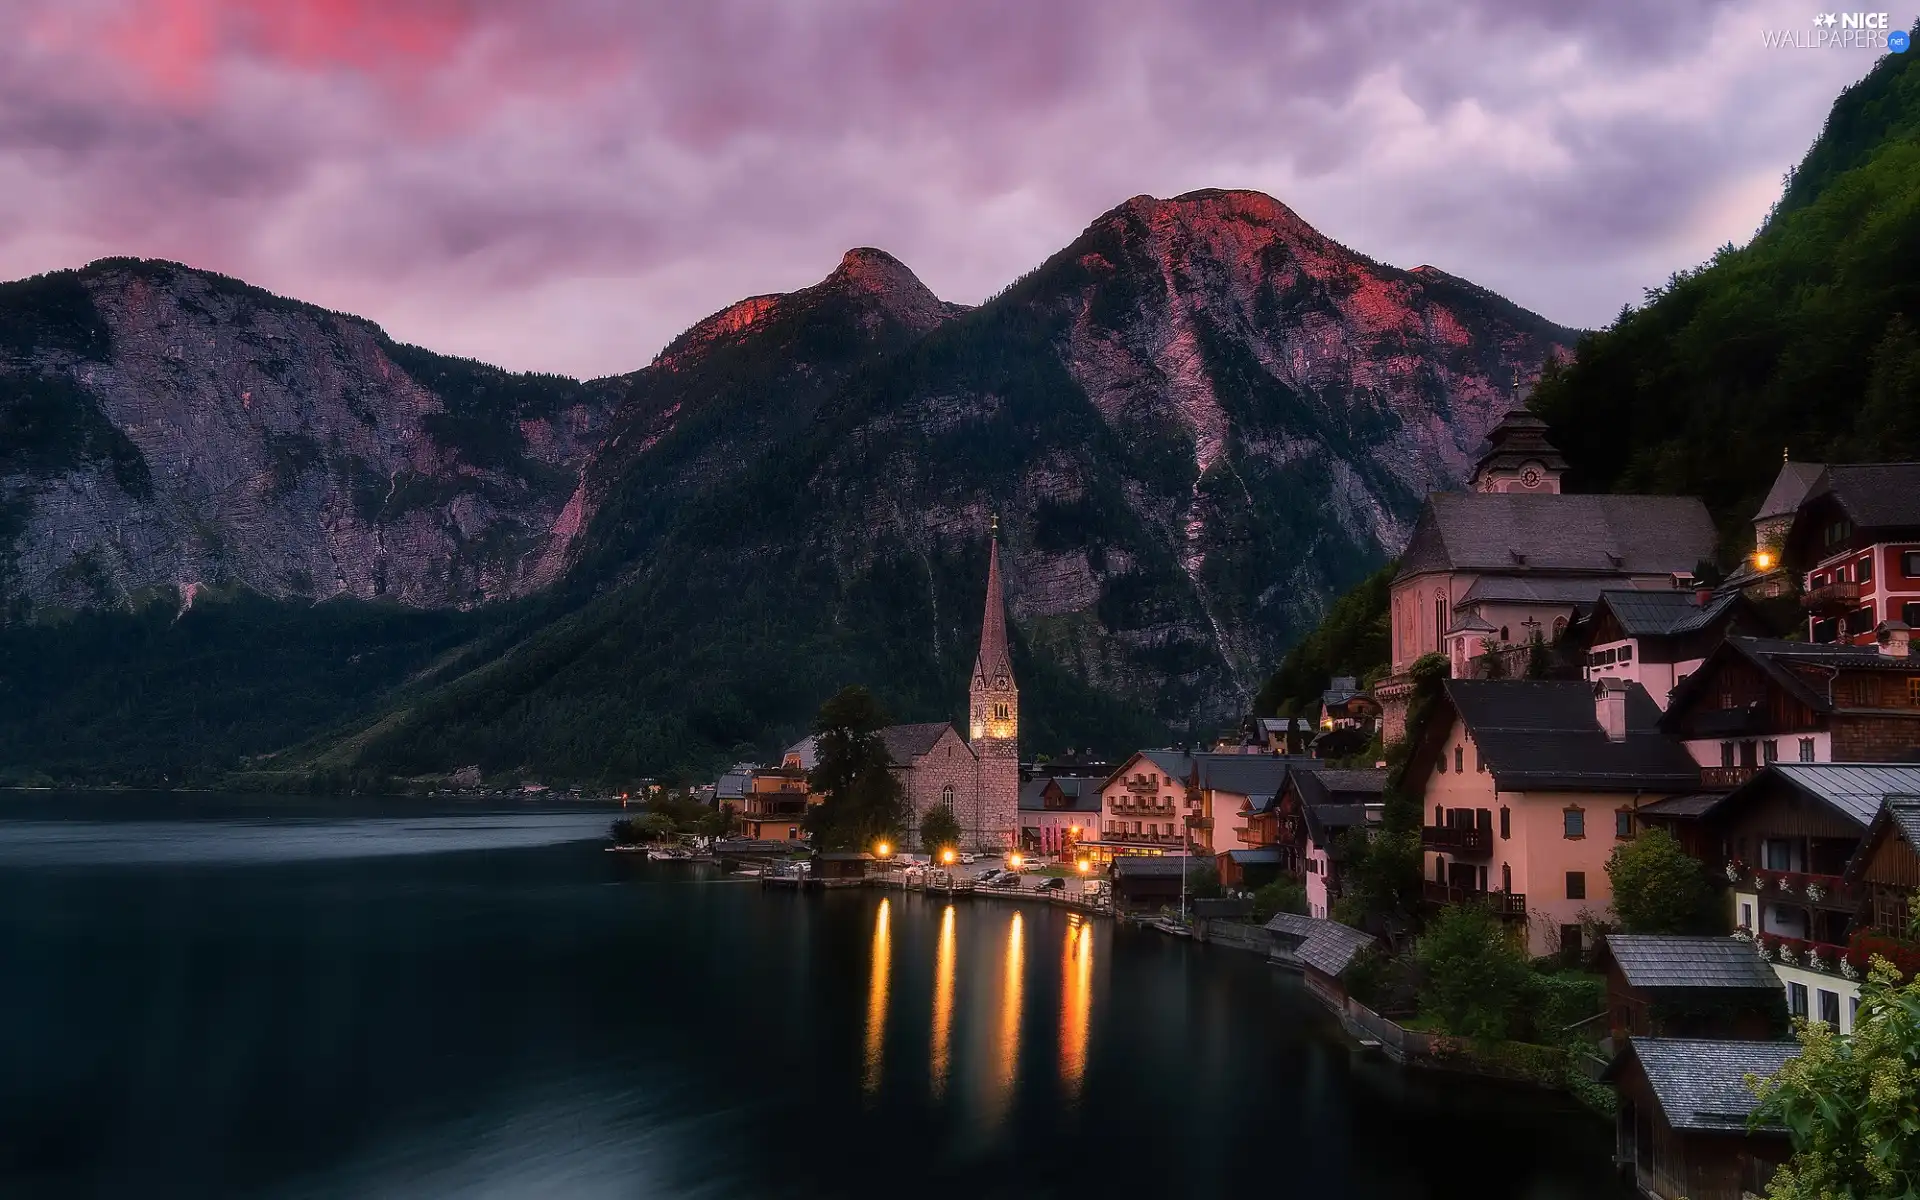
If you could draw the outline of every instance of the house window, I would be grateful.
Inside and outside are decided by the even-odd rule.
[[[1800,762],[1810,763],[1815,761],[1815,743],[1813,738],[1799,738],[1798,743],[1798,758]]]
[[[1634,814],[1632,809],[1618,809],[1616,813],[1616,839],[1631,839],[1634,835]]]
[[[1809,1014],[1809,993],[1806,985],[1799,983],[1789,983],[1787,987],[1790,1012],[1793,1017],[1806,1018]]]
[[[1464,749],[1460,746],[1455,746],[1453,753],[1453,768],[1456,773],[1462,773],[1464,770],[1463,759],[1464,761]]]
[[[1848,1031],[1857,1027],[1859,1009],[1861,1001],[1858,996],[1849,997]]]
[[[947,783],[942,789],[939,803],[951,813],[955,802],[955,786]]]
[[[1502,806],[1499,813],[1500,831],[1500,837],[1504,840],[1510,839],[1511,835],[1510,808]]]
[[[1445,822],[1444,815],[1444,809],[1441,805],[1436,805],[1434,811],[1434,825],[1437,827],[1444,826]]]
[[[1730,742],[1722,742],[1721,747],[1721,767],[1730,768],[1734,766],[1734,745]]]
[[[1444,638],[1448,624],[1445,617],[1445,604],[1444,597],[1437,592],[1434,598],[1434,622],[1436,645]]]
[[[1906,682],[1907,702],[1910,706],[1920,706],[1920,676],[1909,676]]]
[[[1585,837],[1584,826],[1584,811],[1577,807],[1568,807],[1563,814],[1563,836],[1568,839],[1579,839]]]
[[[1577,924],[1562,924],[1560,928],[1560,949],[1562,954],[1570,958],[1581,955],[1583,934],[1581,926]]]
[[[1634,657],[1634,650],[1632,645],[1628,644],[1620,648],[1618,656],[1619,661],[1624,664],[1632,662]]]
[[[1777,739],[1770,739],[1763,742],[1764,760],[1768,763],[1778,762],[1779,757],[1779,744]]]
[[[1504,625],[1500,627],[1499,635],[1502,642],[1507,642],[1509,639],[1509,627]]]
[[[1753,767],[1758,765],[1757,746],[1755,742],[1751,740],[1740,742],[1740,759],[1742,767]]]
[[[1753,923],[1752,912],[1752,903],[1742,903],[1740,906],[1740,927],[1751,930]]]
[[[1569,871],[1566,875],[1566,897],[1570,900],[1582,900],[1586,899],[1585,872]]]
[[[1511,866],[1507,863],[1503,863],[1501,868],[1502,876],[1502,892],[1511,893],[1512,889],[1512,877]]]
[[[1819,989],[1816,996],[1818,1004],[1819,1020],[1826,1023],[1836,1031],[1840,1030],[1840,1007],[1838,993],[1824,989]]]
[[[1901,620],[1912,628],[1920,629],[1920,602],[1910,601],[1903,603]]]
[[[1834,569],[1833,574],[1833,581],[1836,583],[1844,583],[1849,581],[1847,565],[1843,564]]]
[[[1484,773],[1485,767],[1480,752],[1476,746],[1474,750],[1474,761],[1476,773]]]
[[[1908,551],[1902,553],[1902,568],[1903,574],[1910,578],[1920,578],[1920,551]]]
[[[1859,560],[1855,570],[1855,577],[1858,582],[1863,583],[1871,582],[1873,578],[1873,560],[1871,556]]]

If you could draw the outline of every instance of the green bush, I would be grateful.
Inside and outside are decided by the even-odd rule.
[[[1438,1017],[1450,1033],[1490,1042],[1508,1037],[1526,997],[1530,972],[1527,961],[1500,921],[1482,904],[1449,905],[1436,916],[1417,945],[1417,958],[1423,970],[1422,1010]]]
[[[1307,914],[1308,906],[1304,884],[1291,876],[1282,875],[1253,892],[1253,911],[1255,919],[1261,922],[1269,920],[1277,913]]]
[[[1626,933],[1663,934],[1724,932],[1725,918],[1720,909],[1718,895],[1698,861],[1684,851],[1677,840],[1664,829],[1652,829],[1615,848],[1607,861],[1613,907]]]

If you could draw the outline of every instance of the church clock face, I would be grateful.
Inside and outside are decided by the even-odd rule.
[[[1009,678],[1005,675],[1000,675],[995,678],[994,687],[998,690],[1004,691],[1008,689],[1010,685]]]
[[[1541,472],[1537,467],[1527,466],[1521,473],[1521,481],[1525,487],[1532,488],[1539,486],[1542,476]]]

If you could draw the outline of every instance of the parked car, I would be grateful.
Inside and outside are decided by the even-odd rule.
[[[1066,882],[1065,877],[1050,877],[1041,882],[1038,890],[1064,890]]]
[[[976,882],[985,885],[992,885],[1009,873],[997,867],[986,871],[977,877]]]
[[[962,865],[974,865],[976,862],[976,855],[969,853],[962,853],[960,856],[960,861]]]

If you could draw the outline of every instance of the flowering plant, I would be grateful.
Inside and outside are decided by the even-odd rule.
[[[1746,865],[1742,860],[1735,858],[1728,861],[1725,865],[1725,873],[1727,880],[1731,883],[1738,883],[1744,876],[1746,872]]]

